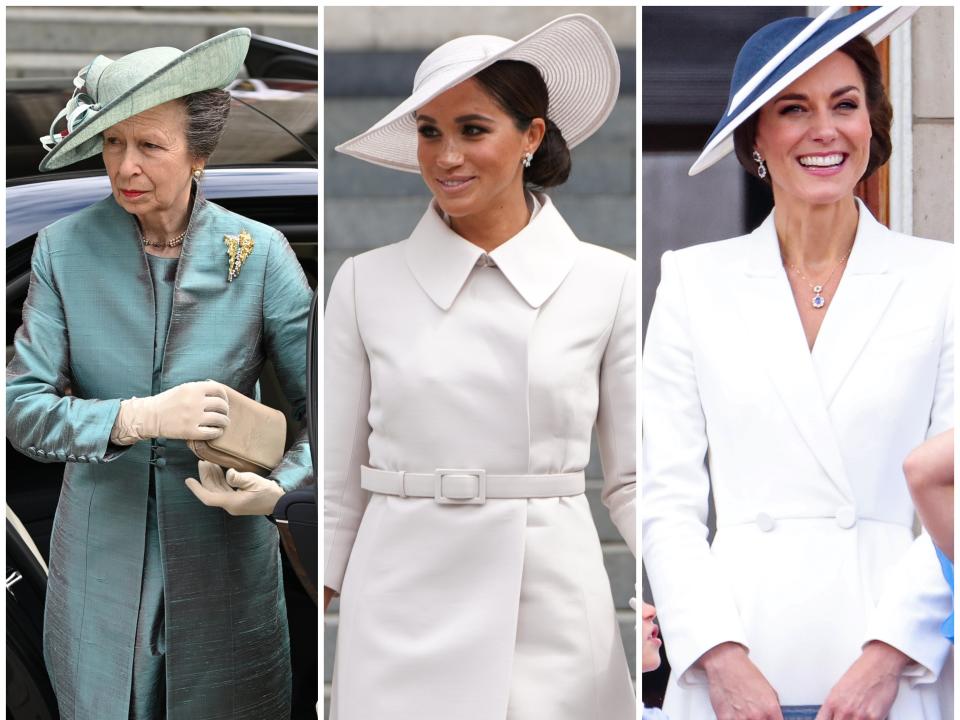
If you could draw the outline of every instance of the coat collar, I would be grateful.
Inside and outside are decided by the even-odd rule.
[[[522,230],[489,254],[503,274],[528,305],[537,309],[555,292],[573,266],[579,241],[546,195],[537,195],[542,207]],[[435,304],[443,310],[450,308],[484,251],[453,231],[442,218],[434,200],[404,245],[406,262],[418,283]]]
[[[749,237],[744,279],[737,294],[741,313],[747,326],[755,329],[754,350],[760,357],[780,398],[793,419],[798,431],[827,474],[845,495],[852,498],[852,491],[829,415],[830,405],[886,310],[900,280],[899,275],[891,270],[893,233],[876,221],[863,203],[858,200],[859,218],[853,249],[837,290],[827,309],[812,353],[808,348],[788,279],[782,263],[773,213]]]

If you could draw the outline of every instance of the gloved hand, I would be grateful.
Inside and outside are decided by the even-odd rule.
[[[272,513],[280,497],[284,494],[284,490],[275,482],[251,472],[240,472],[228,468],[226,476],[217,464],[201,460],[198,464],[200,481],[189,477],[185,481],[188,487],[201,502],[210,507],[221,507],[232,515],[268,515]]]
[[[140,440],[159,437],[188,440],[211,440],[220,436],[229,423],[228,413],[229,409],[225,387],[221,383],[211,380],[184,383],[154,396],[139,398],[135,397],[121,402],[120,409],[111,434],[111,442],[118,445],[131,445]]]

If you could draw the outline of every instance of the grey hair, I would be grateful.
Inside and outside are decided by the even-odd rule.
[[[229,92],[221,89],[212,89],[193,93],[182,98],[187,112],[187,125],[186,134],[188,150],[192,157],[205,160],[212,155],[224,131],[230,107],[231,99]]]

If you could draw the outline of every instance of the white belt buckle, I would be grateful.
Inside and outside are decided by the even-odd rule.
[[[476,504],[484,504],[486,500],[486,472],[482,469],[438,469],[434,473],[434,499],[439,504],[453,504],[457,505]]]

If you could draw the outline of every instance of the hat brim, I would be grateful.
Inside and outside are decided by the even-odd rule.
[[[916,11],[918,7],[881,6],[874,9],[858,21],[830,38],[775,81],[754,96],[747,98],[742,105],[721,122],[697,159],[689,169],[688,175],[693,176],[714,165],[734,149],[733,132],[745,121],[789,85],[835,51],[857,36],[864,35],[872,44],[877,44],[910,18]],[[836,14],[837,7],[830,7],[818,16],[817,21]]]
[[[548,117],[558,126],[570,148],[584,141],[602,125],[612,110],[619,92],[620,70],[615,47],[600,23],[587,15],[573,14],[556,19],[490,56],[450,74],[428,80],[410,96],[365,132],[337,146],[336,151],[388,168],[419,174],[416,124],[413,113],[438,96],[498,61],[515,60],[526,62],[538,68],[547,86],[549,101]]]
[[[117,123],[163,103],[200,91],[226,87],[234,80],[242,67],[250,43],[251,31],[246,28],[238,28],[209,39],[184,52],[149,76],[129,88],[103,107],[87,122],[62,139],[42,160],[38,169],[42,172],[61,168],[98,154],[102,149],[101,133]]]

